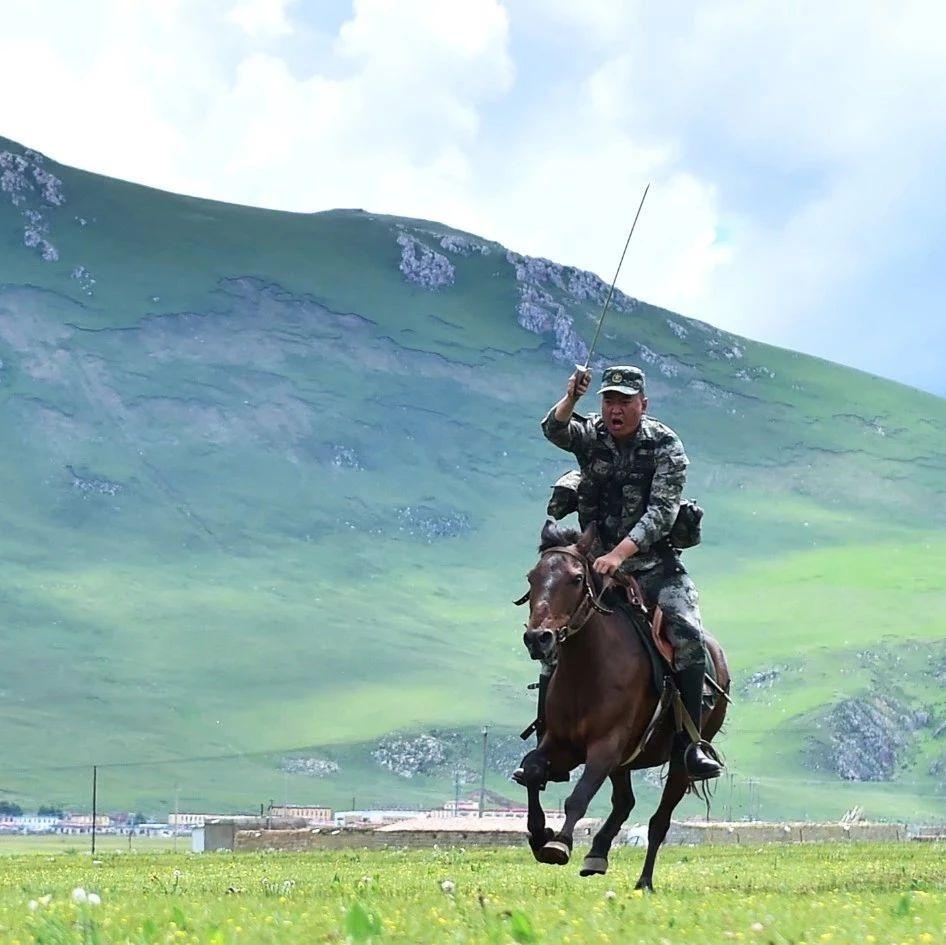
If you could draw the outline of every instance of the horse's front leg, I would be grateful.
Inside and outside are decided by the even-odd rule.
[[[566,865],[570,858],[573,841],[573,831],[578,821],[584,816],[591,801],[605,780],[619,763],[619,745],[612,741],[594,743],[588,749],[584,772],[564,804],[565,820],[561,831],[551,840],[547,842],[536,857],[543,862],[559,865]]]
[[[534,781],[527,784],[528,802],[527,825],[529,844],[535,858],[541,862],[539,853],[554,834],[546,825],[545,814],[540,801],[540,785]]]

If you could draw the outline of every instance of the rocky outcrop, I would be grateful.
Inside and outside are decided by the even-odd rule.
[[[315,757],[290,757],[282,759],[280,766],[280,770],[287,773],[305,775],[318,778],[324,778],[338,773],[340,769],[339,765],[335,762],[327,759]]]
[[[401,262],[399,268],[407,280],[428,290],[433,291],[453,284],[456,270],[446,257],[432,249],[417,237],[402,231],[397,238],[397,242],[402,248]]]
[[[667,378],[678,376],[680,369],[678,362],[675,359],[661,355],[642,343],[637,343],[640,359],[643,363],[657,368]]]
[[[524,257],[509,251],[506,258],[516,269],[517,280],[520,284],[520,302],[518,308],[518,323],[527,330],[536,334],[553,334],[555,341],[553,356],[557,359],[571,364],[585,363],[588,352],[587,346],[574,329],[573,320],[563,304],[555,300],[551,293],[542,287],[542,283],[550,281],[560,288],[564,288],[560,269],[546,260]]]
[[[707,354],[712,358],[726,360],[741,360],[744,356],[744,350],[736,340],[720,331],[715,329],[715,335],[708,340],[706,346]]]
[[[691,379],[688,383],[688,388],[696,393],[702,399],[707,402],[717,406],[722,405],[732,400],[734,396],[733,393],[718,385],[697,378]]]
[[[332,465],[337,468],[362,471],[366,468],[361,461],[358,453],[355,448],[342,444],[332,444]]]
[[[72,478],[73,489],[85,494],[99,494],[113,496],[120,494],[124,488],[121,483],[100,477],[83,476],[76,472],[70,464],[65,467]]]
[[[96,282],[90,271],[85,266],[81,265],[73,268],[69,276],[78,282],[80,289],[86,296],[93,296],[93,288]]]
[[[440,510],[426,505],[400,507],[394,512],[402,530],[412,536],[423,538],[429,544],[438,539],[458,537],[471,531],[473,526],[470,516],[463,512],[451,509]]]
[[[667,319],[666,322],[669,329],[676,337],[682,340],[686,339],[688,335],[686,327],[671,319]]]
[[[785,668],[778,666],[773,667],[757,671],[747,677],[741,687],[741,691],[744,695],[748,695],[756,691],[772,688],[779,680]]]
[[[887,781],[892,779],[900,765],[904,761],[917,730],[930,724],[930,714],[925,710],[916,710],[904,706],[890,696],[845,699],[830,709],[826,719],[830,733],[829,762],[841,779],[852,781]]]
[[[610,287],[594,274],[583,270],[562,266],[540,257],[531,257],[508,251],[506,255],[507,262],[514,267],[520,294],[520,302],[517,308],[519,325],[532,333],[553,335],[555,343],[553,355],[556,359],[570,364],[587,363],[588,348],[575,329],[574,320],[567,306],[589,302],[603,305]],[[620,311],[630,311],[640,304],[615,288],[610,306]],[[600,360],[594,366],[602,366]]]
[[[419,734],[393,733],[381,738],[370,754],[378,765],[406,779],[422,776],[446,777],[463,784],[476,784],[480,781],[482,761],[482,732],[478,729],[455,730],[432,729]],[[487,767],[489,771],[509,776],[530,747],[513,732],[491,731],[487,740]]]
[[[424,733],[416,736],[403,736],[393,735],[384,737],[372,752],[372,756],[379,766],[401,777],[409,779],[419,775],[428,775],[436,773],[447,763],[447,752],[442,740],[431,734]]]
[[[0,151],[0,193],[6,194],[13,206],[18,207],[24,220],[23,233],[23,242],[26,247],[37,250],[44,261],[53,262],[59,260],[59,252],[50,239],[50,225],[45,208],[61,206],[65,201],[61,180],[44,168],[44,156],[27,148],[21,155],[7,150]]]
[[[453,234],[447,234],[440,239],[440,247],[459,256],[470,256],[476,254],[484,256],[489,255],[490,249],[488,245],[470,236]]]
[[[555,301],[550,294],[532,285],[526,284],[520,288],[521,301],[518,307],[518,322],[524,328],[536,334],[553,333],[555,340],[553,356],[562,361],[573,364],[584,363],[588,353],[587,345],[575,332],[572,319],[563,305]]]
[[[775,379],[775,372],[765,366],[761,365],[756,367],[742,368],[735,372],[735,378],[746,381],[753,381],[762,378]]]

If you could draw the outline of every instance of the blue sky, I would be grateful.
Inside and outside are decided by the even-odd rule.
[[[180,192],[302,212],[347,205],[442,220],[526,252],[593,269],[609,279],[643,186],[653,185],[620,285],[626,292],[748,336],[806,351],[946,395],[946,278],[942,262],[946,239],[946,13],[935,3],[665,3],[553,0],[367,0],[315,3],[308,0],[86,0],[81,4],[38,0],[31,4],[4,4],[0,82],[21,92],[0,97],[0,132],[66,163]]]

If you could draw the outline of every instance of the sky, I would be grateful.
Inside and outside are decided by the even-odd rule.
[[[176,192],[303,213],[343,206],[437,220],[501,242],[514,250],[593,270],[610,282],[645,183],[652,186],[618,285],[628,294],[756,339],[812,353],[946,396],[946,8],[934,2],[774,2],[718,0],[710,4],[622,0],[196,0],[0,0],[0,134],[78,167]]]

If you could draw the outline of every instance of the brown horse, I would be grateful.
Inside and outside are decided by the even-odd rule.
[[[612,810],[595,837],[580,870],[583,876],[606,873],[610,846],[635,804],[630,771],[660,766],[669,761],[675,729],[673,711],[658,717],[659,698],[652,683],[652,664],[627,616],[602,605],[599,577],[593,572],[588,554],[594,543],[594,526],[581,533],[549,523],[543,528],[539,561],[528,575],[530,614],[523,639],[533,659],[545,659],[557,650],[557,665],[549,685],[545,709],[545,728],[537,748],[525,756],[521,767],[528,794],[528,834],[532,853],[539,862],[564,865],[570,860],[574,827],[607,777],[612,782]],[[647,853],[637,888],[651,890],[655,858],[670,825],[671,814],[691,785],[681,761],[676,755],[671,762],[661,801],[649,824]],[[557,835],[547,827],[539,795],[547,780],[567,780],[568,773],[584,762],[585,769],[564,805],[565,823]],[[721,688],[728,692],[731,680],[722,648],[708,634],[705,642]],[[703,738],[709,741],[720,730],[726,711],[726,699],[721,697],[702,719]]]

